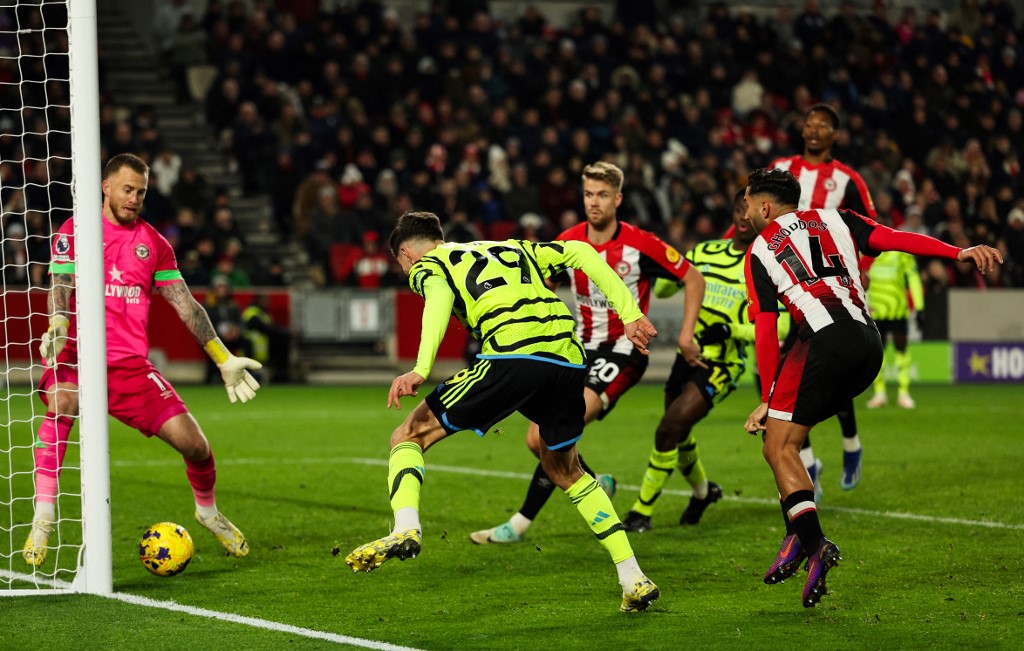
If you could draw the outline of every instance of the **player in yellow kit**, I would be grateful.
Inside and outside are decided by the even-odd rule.
[[[904,409],[915,408],[915,403],[909,392],[911,359],[907,344],[910,307],[908,300],[908,291],[914,308],[919,311],[924,309],[924,299],[922,285],[915,257],[911,254],[895,251],[882,252],[874,261],[868,271],[867,299],[871,315],[877,326],[885,344],[891,339],[893,343],[898,389],[897,404]],[[866,406],[873,409],[885,406],[888,401],[885,384],[885,364],[873,385],[874,394]]]

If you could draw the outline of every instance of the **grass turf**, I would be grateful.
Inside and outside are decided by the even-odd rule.
[[[840,436],[834,419],[816,428],[812,437],[825,467],[821,518],[826,533],[841,547],[844,559],[828,580],[831,592],[815,610],[800,606],[803,572],[783,585],[767,586],[760,582],[783,534],[774,485],[757,440],[740,427],[756,399],[747,387],[716,408],[696,430],[708,476],[723,486],[727,498],[711,507],[696,528],[677,525],[689,491],[681,477],[672,476],[655,512],[652,532],[630,536],[640,564],[664,596],[646,614],[618,614],[620,591],[611,561],[572,507],[557,491],[521,545],[473,546],[469,532],[500,523],[519,507],[535,462],[524,447],[525,423],[515,415],[482,439],[464,432],[428,451],[423,499],[423,555],[407,562],[392,561],[370,574],[353,575],[343,563],[343,554],[391,529],[385,473],[389,434],[416,401],[405,398],[403,412],[385,411],[386,388],[272,387],[246,406],[228,404],[221,387],[181,387],[181,393],[212,442],[218,461],[218,505],[248,536],[253,551],[247,559],[226,558],[211,535],[195,522],[183,462],[170,448],[111,421],[112,501],[115,591],[321,631],[423,649],[778,648],[784,645],[836,649],[893,648],[1016,648],[1024,630],[1023,504],[1019,499],[1024,452],[1017,419],[1021,394],[1019,386],[915,386],[916,410],[857,410],[865,450],[863,483],[850,493],[839,489]],[[13,598],[0,601],[0,635],[5,647],[178,649],[186,641],[197,648],[333,648],[328,641],[82,595]],[[644,384],[631,392],[608,419],[589,428],[580,449],[595,471],[615,473],[621,488],[613,503],[622,516],[634,501],[661,412],[661,387]],[[165,519],[186,525],[196,543],[196,557],[183,575],[163,580],[149,574],[137,560],[138,538],[147,526]],[[19,551],[28,529],[16,526],[0,555]],[[26,500],[7,510],[17,526],[31,518]],[[18,553],[1,559],[3,569],[24,572]],[[20,474],[10,490],[17,496],[32,492]],[[32,461],[25,449],[12,457],[15,471]],[[64,515],[75,515],[75,499],[61,503]],[[73,566],[71,554],[63,553],[57,564]],[[68,471],[63,483],[77,481],[77,472]]]

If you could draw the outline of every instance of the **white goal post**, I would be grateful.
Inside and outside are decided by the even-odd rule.
[[[0,72],[15,71],[13,81],[0,76],[0,91],[22,97],[22,106],[0,106],[0,137],[20,138],[22,159],[0,162],[26,169],[44,167],[43,175],[21,176],[21,187],[0,187],[5,203],[10,196],[20,196],[25,201],[3,206],[3,308],[0,312],[0,423],[5,431],[0,439],[0,481],[7,485],[0,489],[0,596],[78,592],[107,595],[113,592],[107,403],[105,313],[101,204],[101,178],[97,23],[96,0],[20,0],[0,5]],[[33,269],[32,254],[17,255],[44,237],[33,230],[38,221],[29,194],[50,196],[51,184],[70,185],[65,180],[34,184],[53,167],[65,165],[70,160],[71,211],[77,216],[75,237],[80,402],[80,415],[69,439],[69,449],[77,443],[79,466],[66,461],[57,498],[57,518],[49,546],[48,559],[37,567],[27,564],[21,552],[31,525],[34,489],[33,447],[40,445],[34,435],[43,419],[43,408],[34,389],[44,368],[37,349],[46,324],[45,273],[20,273]],[[46,106],[34,106],[27,85],[40,83],[27,70],[37,71],[43,63]],[[69,215],[50,210],[53,204],[46,200],[45,240]],[[46,57],[67,55],[66,76],[52,76]],[[70,152],[51,151],[48,138],[51,128],[70,145]],[[25,140],[42,137],[46,154],[29,153]],[[39,134],[32,124],[25,124],[25,115],[40,115],[48,133]],[[46,23],[54,16],[67,16],[63,24]],[[69,121],[49,117],[69,114]]]

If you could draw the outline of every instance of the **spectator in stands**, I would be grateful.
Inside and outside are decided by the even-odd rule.
[[[269,371],[274,382],[288,382],[290,378],[290,366],[292,334],[289,330],[276,324],[270,312],[270,296],[261,292],[254,295],[250,304],[241,312],[242,336],[247,342],[252,358],[262,363],[264,373]],[[263,384],[265,376],[256,379]]]
[[[242,250],[242,245],[238,240],[232,239],[227,242],[224,252],[220,256],[214,269],[211,273],[211,280],[221,277],[226,278],[232,288],[242,288],[251,286],[252,282]]]
[[[363,289],[377,289],[381,287],[384,279],[388,273],[390,265],[390,258],[380,248],[379,243],[380,237],[376,231],[368,231],[362,235],[361,253],[355,263],[354,272],[357,286]]]
[[[159,57],[164,60],[170,60],[175,54],[179,29],[183,18],[189,11],[184,0],[163,0],[153,14],[151,34]]]
[[[326,279],[326,270],[329,251],[332,245],[354,243],[359,240],[359,234],[352,220],[342,212],[338,200],[337,193],[333,185],[326,183],[320,186],[317,206],[311,211],[305,241],[309,264],[313,267],[319,269],[320,278]]]
[[[206,120],[215,130],[218,136],[232,125],[241,105],[241,86],[237,78],[230,76],[226,76],[212,84],[206,98]]]
[[[155,189],[168,198],[172,197],[174,188],[179,181],[182,164],[182,157],[166,144],[160,150],[150,165],[151,173],[156,175],[155,183],[151,182],[150,187]]]
[[[222,206],[214,211],[212,221],[206,234],[213,240],[216,251],[218,255],[227,250],[229,241],[234,240],[244,247],[245,239],[243,232],[235,221],[233,210],[227,206]]]
[[[199,173],[194,167],[182,166],[177,181],[173,186],[170,195],[172,202],[179,208],[189,208],[198,216],[204,216],[211,205],[211,190],[204,176]]]
[[[348,211],[354,208],[359,196],[363,194],[368,194],[371,190],[368,184],[364,182],[362,173],[356,165],[350,163],[346,165],[340,179],[340,183],[337,189],[339,203],[342,210]]]
[[[255,103],[250,101],[243,101],[239,108],[238,117],[234,123],[230,139],[230,151],[237,161],[243,178],[243,192],[248,195],[256,194],[268,187],[274,158],[275,137],[272,131],[268,128]]]
[[[171,75],[176,85],[178,103],[189,103],[193,101],[192,93],[189,83],[189,71],[192,67],[207,64],[207,50],[206,46],[207,34],[202,29],[193,13],[187,12],[182,15],[174,37],[173,53],[168,61],[170,65]]]
[[[231,287],[227,279],[222,277],[212,279],[212,285],[208,293],[204,307],[215,330],[228,350],[234,354],[240,354],[246,356],[251,356],[250,344],[242,337],[242,327],[241,310],[233,295]],[[205,380],[207,384],[214,384],[222,381],[220,371],[212,360],[207,360],[206,376]]]
[[[321,204],[322,198],[321,190],[326,187],[336,194],[334,184],[330,176],[331,162],[325,158],[316,162],[313,171],[301,182],[296,190],[292,211],[295,237],[301,240],[305,238],[309,230],[313,211]]]

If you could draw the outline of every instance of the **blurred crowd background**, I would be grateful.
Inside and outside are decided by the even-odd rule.
[[[386,251],[386,238],[397,216],[409,209],[436,211],[450,240],[552,237],[581,218],[580,171],[590,162],[609,159],[626,172],[621,218],[653,231],[684,251],[700,241],[720,237],[730,222],[731,198],[752,170],[804,149],[800,135],[804,111],[819,100],[835,107],[844,123],[832,154],[863,174],[880,216],[900,228],[932,234],[960,247],[983,242],[998,247],[1007,260],[999,275],[983,276],[964,265],[935,260],[919,261],[928,296],[941,297],[948,287],[1024,286],[1024,188],[1020,158],[1024,137],[1024,75],[1021,16],[1003,0],[963,0],[946,11],[872,3],[830,3],[823,9],[816,0],[757,12],[740,11],[726,3],[665,3],[631,0],[581,8],[564,27],[546,17],[544,3],[522,3],[515,15],[495,14],[486,0],[435,0],[409,16],[378,0],[326,3],[315,0],[208,1],[200,12],[183,0],[161,0],[153,19],[154,44],[182,102],[189,102],[188,72],[199,65],[216,71],[203,100],[205,123],[228,168],[240,174],[244,196],[268,195],[279,242],[301,244],[303,276],[287,282],[372,288],[405,284]],[[51,80],[67,76],[67,36],[55,29],[17,35],[11,28],[44,21],[45,13],[0,9],[0,198],[3,204],[4,261],[29,261],[6,268],[4,283],[45,286],[49,231],[70,215],[70,146],[66,86]],[[174,243],[187,282],[202,287],[221,277],[232,287],[285,285],[282,261],[248,255],[229,192],[210,183],[163,138],[152,106],[119,107],[117,95],[103,93],[100,124],[104,159],[120,152],[141,153],[154,169],[144,215]]]

